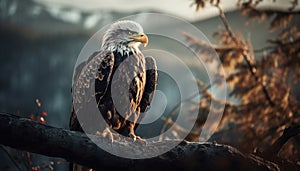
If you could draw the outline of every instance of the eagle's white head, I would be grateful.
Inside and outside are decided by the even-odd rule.
[[[148,37],[143,33],[143,29],[140,24],[136,22],[128,20],[124,20],[122,21],[118,21],[112,24],[109,28],[105,33],[103,37],[102,48],[114,52],[119,52],[123,57],[123,55],[127,55],[128,56],[130,52],[135,53],[140,53],[139,47],[142,43],[145,47],[148,43]]]

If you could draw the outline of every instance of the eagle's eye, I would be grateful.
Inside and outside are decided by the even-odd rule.
[[[128,34],[131,35],[132,35],[132,32],[129,31]]]

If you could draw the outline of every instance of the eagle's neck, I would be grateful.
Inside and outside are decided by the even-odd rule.
[[[127,57],[132,54],[140,54],[141,52],[139,48],[140,42],[132,42],[124,44],[119,44],[115,45],[115,44],[112,45],[108,45],[106,49],[109,51],[116,53],[118,53],[122,56]]]

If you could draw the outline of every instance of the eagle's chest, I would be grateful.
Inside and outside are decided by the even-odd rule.
[[[146,75],[145,58],[140,54],[132,54],[131,56],[119,58],[119,56],[116,56],[115,61],[114,70],[111,81],[111,91],[113,99],[118,99],[118,103],[122,105],[130,104],[136,106],[139,104],[142,99],[143,93],[145,88],[146,80]]]

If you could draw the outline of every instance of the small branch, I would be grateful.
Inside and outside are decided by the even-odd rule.
[[[268,50],[272,50],[275,48],[272,46],[268,46],[260,49],[255,49],[253,50],[255,54],[256,53],[260,53],[264,52]]]
[[[291,2],[291,7],[287,9],[275,9],[270,6],[268,7],[258,7],[259,3],[253,3],[249,2],[241,3],[237,3],[238,6],[242,8],[251,8],[251,10],[254,10],[259,12],[263,12],[269,14],[275,14],[273,13],[282,14],[298,14],[300,13],[299,9],[295,10],[295,6],[296,8],[298,4],[298,0],[293,0],[295,1]],[[262,2],[262,0],[258,0],[261,2]]]
[[[289,11],[293,11],[296,7],[297,5],[298,7],[298,0],[294,0],[290,3],[293,5],[289,8]]]
[[[221,46],[213,44],[207,44],[206,42],[202,41],[201,40],[194,37],[190,34],[185,32],[181,32],[182,35],[186,37],[188,41],[190,41],[194,44],[198,45],[206,49],[213,49],[217,51],[230,50],[243,50],[243,48],[235,46],[227,45]]]
[[[223,11],[219,5],[214,6],[219,10],[219,14],[222,21],[225,27],[225,28],[228,32],[230,36],[235,42],[237,44],[238,42],[236,38],[235,37],[234,33],[233,33],[229,23]]]
[[[164,119],[165,122],[164,123],[161,130],[159,140],[162,141],[163,139],[163,134],[165,130],[166,130],[168,125],[177,124],[173,122],[172,117],[173,115],[174,117],[175,112],[179,110],[182,104],[186,103],[187,102],[191,102],[193,98],[197,97],[199,94],[199,92],[197,92],[195,93],[186,99],[183,100],[177,103],[172,109],[168,117]],[[211,85],[205,86],[205,85],[202,81],[198,80],[196,80],[198,86],[200,90],[204,96],[212,98],[210,93],[208,91],[211,87]],[[184,128],[183,128],[178,125],[178,127],[177,128],[181,129],[179,130],[184,130]],[[186,36],[191,36],[187,33],[183,33],[185,32],[181,33],[184,34]],[[195,132],[190,132],[193,134],[195,134]],[[195,105],[199,105],[198,103]]]
[[[294,39],[296,40],[286,41],[288,42],[283,42],[279,40],[268,40],[269,43],[278,45],[279,46],[284,47],[292,45],[299,43],[300,43],[300,39]]]
[[[271,159],[276,157],[278,154],[280,150],[289,139],[298,135],[300,135],[300,125],[294,125],[296,126],[291,126],[285,129],[281,137],[280,137],[275,141],[271,147],[265,150],[264,155],[267,157]]]
[[[275,106],[275,104],[272,100],[269,94],[265,85],[262,81],[256,74],[257,68],[256,70],[255,63],[253,62],[251,62],[251,58],[247,53],[245,49],[243,49],[242,54],[245,61],[251,73],[251,74],[255,79],[257,83],[259,83],[262,88],[264,94],[266,98],[271,106]],[[220,17],[224,25],[226,30],[228,31],[229,35],[235,43],[237,46],[239,43],[234,34],[231,28],[230,27],[229,23],[223,11],[219,5],[216,5],[217,9],[218,8],[220,15]]]
[[[168,117],[164,119],[165,121],[163,126],[161,130],[159,140],[162,141],[163,139],[163,134],[169,124],[175,124],[172,120],[172,116],[174,115],[176,111],[178,111],[183,103],[187,102],[199,95],[199,92],[198,92],[194,94],[189,97],[188,98],[181,101],[176,104],[171,111]]]

